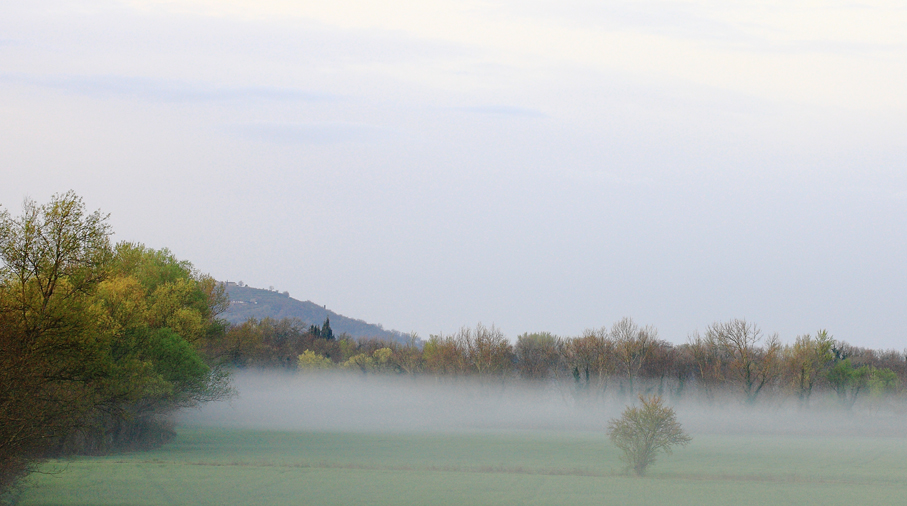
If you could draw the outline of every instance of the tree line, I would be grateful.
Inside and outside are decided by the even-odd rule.
[[[113,243],[107,214],[87,211],[80,197],[69,191],[42,205],[27,199],[20,217],[0,208],[0,493],[48,457],[70,454],[95,454],[160,445],[174,436],[169,416],[178,409],[230,396],[229,370],[247,368],[295,370],[340,369],[366,374],[431,375],[441,380],[468,377],[569,388],[577,400],[594,401],[610,396],[658,395],[673,398],[696,396],[712,401],[731,391],[746,404],[765,398],[792,398],[806,408],[818,393],[849,409],[859,402],[902,398],[907,372],[907,357],[903,352],[862,349],[833,339],[826,331],[796,337],[794,343],[783,346],[776,335],[765,336],[755,324],[738,319],[714,323],[679,346],[660,339],[654,327],[640,326],[627,317],[608,327],[587,330],[581,336],[561,337],[546,332],[521,334],[512,342],[496,327],[465,327],[452,334],[431,335],[425,343],[413,334],[408,344],[334,334],[328,319],[318,325],[294,319],[254,319],[232,326],[217,317],[229,305],[224,286],[165,249],[156,250],[134,242]]]
[[[807,408],[817,392],[849,409],[862,399],[872,400],[891,399],[903,393],[907,374],[907,354],[893,350],[881,351],[856,347],[835,339],[825,330],[795,337],[794,342],[783,346],[777,335],[765,335],[756,324],[740,319],[714,323],[701,332],[693,333],[685,344],[675,345],[659,338],[656,329],[625,318],[608,327],[588,330],[576,337],[559,337],[547,332],[524,333],[511,342],[498,328],[479,325],[447,335],[433,335],[424,343],[415,338],[410,344],[372,339],[355,340],[347,336],[327,337],[316,327],[294,319],[249,321],[229,328],[214,355],[225,356],[234,367],[274,367],[297,370],[342,368],[369,374],[419,374],[450,378],[473,376],[486,378],[519,379],[538,384],[544,383],[570,386],[577,398],[594,399],[611,395],[632,398],[639,394],[675,397],[695,396],[708,400],[724,399],[728,393],[749,405],[763,398],[792,400]]]
[[[15,217],[0,209],[0,425],[0,493],[46,457],[67,454],[94,454],[159,445],[174,435],[167,418],[175,409],[226,396],[230,391],[226,370],[203,351],[222,338],[227,326],[216,318],[229,304],[222,286],[209,276],[198,273],[190,263],[176,259],[170,252],[128,242],[112,243],[108,215],[87,212],[81,199],[70,191],[42,205],[26,199],[22,215]]]

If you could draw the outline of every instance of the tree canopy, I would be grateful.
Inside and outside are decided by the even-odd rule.
[[[650,465],[654,464],[659,453],[671,454],[674,446],[685,446],[693,439],[683,431],[681,426],[676,420],[674,409],[664,405],[662,399],[657,396],[646,397],[640,396],[641,406],[628,406],[620,418],[611,420],[608,426],[608,435],[613,444],[623,452],[623,458],[627,464],[637,475],[642,476]]]
[[[52,452],[104,452],[113,448],[147,444],[166,438],[169,433],[161,416],[177,408],[228,394],[226,376],[199,353],[200,346],[220,338],[224,326],[215,318],[227,303],[221,286],[166,250],[155,250],[134,243],[111,244],[108,217],[98,211],[88,213],[80,197],[71,192],[55,196],[43,206],[27,198],[21,216],[13,217],[5,210],[0,211],[0,489],[28,471],[29,465]]]

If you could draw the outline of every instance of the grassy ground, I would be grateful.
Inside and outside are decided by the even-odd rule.
[[[172,444],[153,452],[52,463],[46,470],[59,469],[59,473],[35,475],[21,499],[23,505],[358,505],[482,505],[612,504],[624,506],[658,504],[684,505],[843,504],[902,504],[907,495],[907,441],[902,438],[823,438],[764,436],[696,436],[691,445],[659,460],[644,479],[624,475],[617,454],[601,434],[572,433],[397,434],[272,432],[185,428]]]

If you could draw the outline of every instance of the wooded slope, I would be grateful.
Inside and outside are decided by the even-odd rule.
[[[232,282],[227,282],[227,291],[230,301],[229,309],[219,316],[233,324],[240,324],[251,318],[261,319],[268,318],[278,319],[289,318],[297,318],[311,325],[322,325],[326,318],[330,318],[330,325],[336,335],[345,334],[355,338],[375,338],[403,342],[407,342],[407,337],[400,332],[386,330],[378,325],[368,323],[362,320],[350,318],[331,311],[310,301],[300,301],[290,297],[287,293],[242,286]]]

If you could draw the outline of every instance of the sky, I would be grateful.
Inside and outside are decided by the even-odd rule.
[[[0,205],[17,215],[26,196],[42,203],[71,188],[90,208],[108,212],[117,239],[168,249],[216,278],[284,291],[349,316],[425,337],[477,324],[495,325],[511,337],[540,330],[570,337],[627,317],[658,329],[660,338],[677,344],[714,322],[743,317],[787,342],[820,329],[860,347],[907,349],[907,31],[907,5],[893,1],[503,1],[34,0],[0,3]]]

